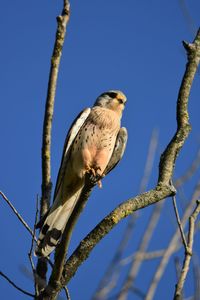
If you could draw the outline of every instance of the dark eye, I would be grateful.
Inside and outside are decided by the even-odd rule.
[[[118,101],[120,104],[124,104],[124,101],[122,99],[118,99]]]
[[[118,93],[112,92],[108,92],[107,95],[112,98],[116,98],[117,94]]]

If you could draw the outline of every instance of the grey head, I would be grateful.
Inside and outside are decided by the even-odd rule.
[[[127,99],[123,92],[122,92],[118,90],[109,90],[109,91],[102,93],[96,100],[94,104],[94,106],[98,106],[106,108],[109,108],[113,110],[121,108],[119,109],[123,110],[126,103]]]

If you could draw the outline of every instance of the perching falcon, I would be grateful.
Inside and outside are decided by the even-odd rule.
[[[42,227],[38,240],[38,244],[35,251],[36,255],[46,257],[53,251],[59,241],[71,214],[77,203],[85,182],[85,177],[86,173],[90,173],[97,181],[111,171],[122,158],[126,146],[127,138],[127,132],[126,128],[120,128],[122,113],[127,100],[125,95],[120,91],[112,90],[100,95],[97,99],[92,108],[87,108],[80,113],[73,123],[67,135],[65,142],[62,158],[54,194],[54,201],[52,206],[47,215],[39,223],[38,227]],[[101,180],[98,185],[101,186]]]

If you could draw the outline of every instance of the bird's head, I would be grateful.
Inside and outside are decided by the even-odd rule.
[[[116,90],[111,90],[109,91],[104,93],[99,96],[94,104],[94,106],[101,106],[101,107],[110,109],[120,114],[122,114],[122,112],[125,106],[127,99],[125,95],[120,91]]]

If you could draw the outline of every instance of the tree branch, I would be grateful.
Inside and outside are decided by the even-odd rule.
[[[34,280],[35,294],[36,295],[38,294],[37,287],[38,286],[37,281],[37,276],[35,268],[32,257],[34,244],[34,238],[32,237],[31,245],[30,250],[28,254],[29,259],[31,266]],[[36,226],[38,219],[38,211],[39,213],[38,205],[39,201],[38,203],[38,196],[37,194],[36,205],[35,221],[34,224],[34,230],[33,232],[35,237]]]
[[[26,295],[31,297],[34,298],[34,295],[26,291],[18,286],[6,275],[2,272],[0,270],[0,276],[1,276],[7,280],[12,286],[24,294],[26,294]]]
[[[188,240],[185,252],[185,256],[182,268],[180,277],[176,286],[174,297],[174,300],[180,300],[181,298],[182,291],[187,274],[189,270],[189,267],[192,255],[193,245],[194,236],[195,226],[195,222],[200,212],[200,202],[198,199],[197,201],[197,205],[195,209],[189,219],[189,223]]]
[[[172,196],[173,204],[174,209],[176,217],[180,232],[183,244],[185,248],[187,248],[187,244],[183,228],[182,227],[182,226],[178,210],[176,202],[176,197],[174,196]]]
[[[66,28],[69,20],[70,13],[69,8],[70,8],[69,1],[64,0],[63,9],[62,14],[57,17],[57,29],[56,36],[51,63],[48,86],[44,118],[43,127],[42,152],[42,192],[40,208],[40,218],[48,211],[50,204],[52,186],[51,177],[51,141],[52,121],[54,109],[55,96],[57,83],[58,74],[61,56],[66,32]],[[38,259],[37,270],[38,275],[44,280],[46,280],[47,265],[46,261],[42,259]]]
[[[28,231],[36,242],[37,242],[37,240],[34,233],[29,226],[24,220],[20,214],[18,212],[11,202],[9,200],[1,190],[0,193],[0,194],[4,200],[5,200],[12,210],[17,217],[23,225]]]

